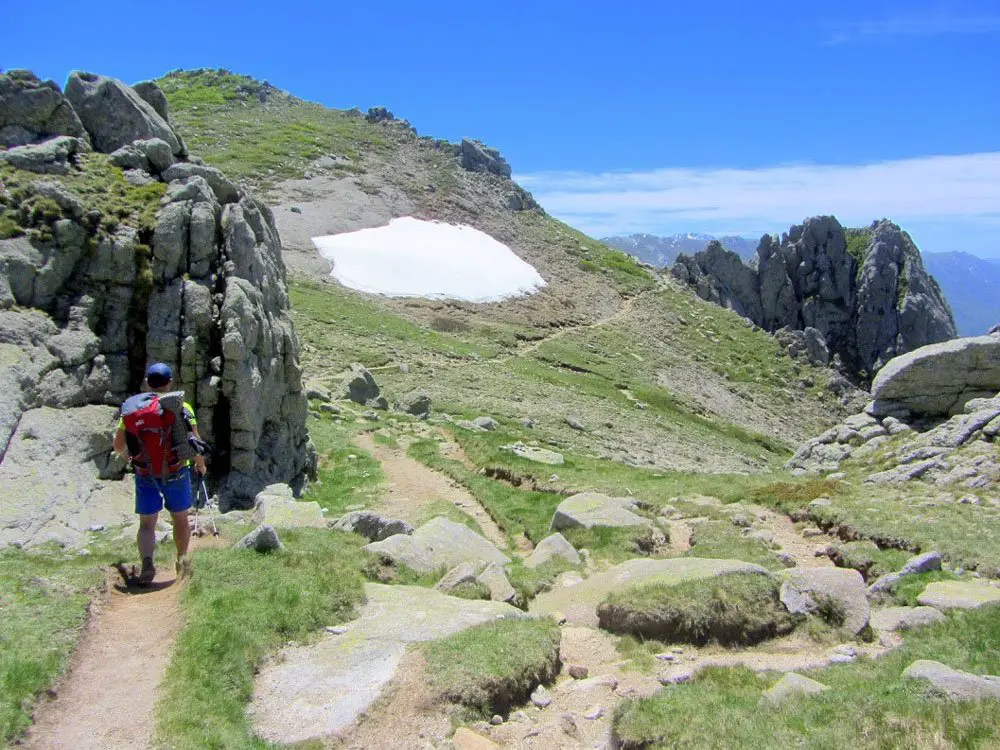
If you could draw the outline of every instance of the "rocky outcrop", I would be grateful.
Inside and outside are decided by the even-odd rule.
[[[872,385],[873,405],[871,411],[876,416],[907,414],[923,416],[948,416],[960,413],[971,399],[990,398],[1000,391],[1000,337],[988,335],[979,337],[962,338],[923,347],[891,360],[877,375]]]
[[[75,110],[63,95],[56,83],[52,81],[41,81],[29,70],[12,70],[0,77],[0,147],[10,147],[30,144],[62,135],[82,139],[89,144],[89,138]]]
[[[468,171],[489,173],[509,178],[512,172],[509,163],[502,157],[497,149],[489,147],[476,140],[463,139],[460,146],[460,154],[461,166]]]
[[[396,535],[408,535],[413,533],[414,529],[408,522],[395,519],[386,519],[370,511],[350,511],[333,523],[332,528],[337,530],[359,534],[374,542],[381,541]]]
[[[19,189],[0,193],[0,210],[9,211],[21,236],[0,240],[0,343],[4,364],[0,381],[6,387],[0,399],[0,458],[24,412],[44,407],[67,409],[99,404],[116,407],[126,396],[139,390],[147,363],[162,360],[173,368],[177,385],[195,407],[202,436],[215,446],[210,460],[223,505],[249,506],[260,488],[278,481],[299,487],[316,464],[305,427],[306,400],[302,392],[297,339],[291,323],[280,241],[268,208],[213,169],[184,161],[186,149],[163,116],[145,99],[157,99],[151,83],[144,98],[120,82],[88,74],[73,74],[64,97],[51,85],[22,73],[0,75],[0,93],[29,103],[1,110],[7,134],[17,126],[37,140],[61,131],[54,139],[0,152],[16,170],[11,180]],[[52,168],[44,178],[23,169],[11,155],[26,149],[53,152]],[[117,191],[112,202],[74,177],[87,168],[95,184],[109,180],[106,190]],[[78,164],[74,155],[92,144],[98,153]],[[142,180],[121,182],[113,173],[119,166]]]
[[[0,545],[29,546],[51,542],[65,546],[76,545],[87,532],[121,524],[130,517],[133,507],[131,486],[100,481],[122,469],[112,458],[111,434],[117,418],[117,410],[109,406],[88,405],[75,408],[59,409],[43,406],[20,414],[11,438],[0,443],[4,449],[0,471]]]
[[[646,519],[634,513],[637,505],[633,498],[613,498],[599,493],[587,492],[573,495],[560,503],[555,512],[551,524],[551,530],[557,531],[575,528],[590,528],[598,526],[609,527],[622,527],[641,526],[649,523]]]
[[[269,741],[291,744],[310,741],[325,741],[348,730],[380,697],[395,675],[409,645],[437,639],[482,623],[492,622],[503,617],[525,617],[524,612],[502,602],[467,600],[423,587],[365,584],[365,601],[356,620],[351,621],[342,632],[327,635],[308,645],[289,645],[259,670],[248,711],[255,733]]]
[[[859,633],[868,625],[870,610],[863,578],[857,570],[838,568],[811,568],[784,571],[779,574],[783,580],[780,592],[780,599],[788,611],[794,614],[820,614],[826,619],[840,620],[836,625],[841,626],[855,634]]]
[[[95,149],[106,154],[137,140],[157,138],[168,143],[173,154],[180,156],[187,155],[183,143],[163,117],[134,90],[117,80],[85,72],[74,72],[70,76],[65,89],[66,98],[72,106],[90,137]]]
[[[1000,464],[994,447],[1000,431],[1000,340],[991,335],[930,345],[891,360],[876,377],[873,387],[874,400],[861,412],[803,444],[785,467],[798,474],[835,472],[847,458],[863,463],[878,454],[880,467],[865,480],[877,484],[895,484],[919,480],[944,486],[959,485],[974,491],[1000,482]]]
[[[1000,676],[981,676],[952,668],[940,662],[929,660],[918,660],[909,665],[902,675],[904,679],[927,681],[930,685],[933,691],[944,695],[948,698],[955,701],[986,700],[1000,700]]]
[[[494,563],[505,565],[511,561],[494,544],[465,526],[442,517],[437,517],[417,529],[411,534],[398,534],[364,546],[365,550],[396,563],[403,564],[420,573],[428,573],[443,568],[451,568],[465,562],[480,567]]]
[[[869,377],[891,358],[930,343],[942,342],[957,335],[952,313],[936,282],[925,272],[919,252],[907,234],[885,219],[862,231],[846,231],[834,217],[812,217],[779,238],[766,235],[761,239],[756,258],[748,266],[716,241],[694,256],[680,255],[672,268],[671,275],[692,287],[700,297],[736,311],[768,331],[814,329],[810,359],[822,361],[822,347],[818,346],[818,333],[831,358],[836,354],[850,371]]]

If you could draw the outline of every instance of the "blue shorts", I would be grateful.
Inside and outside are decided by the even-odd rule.
[[[192,507],[192,491],[189,467],[185,467],[174,474],[168,476],[165,481],[155,477],[135,475],[136,500],[135,505],[135,513],[142,515],[153,515],[158,513],[165,505],[167,510],[172,513],[187,511]]]

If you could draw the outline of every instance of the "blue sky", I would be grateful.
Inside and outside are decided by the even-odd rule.
[[[699,2],[481,2],[279,3],[179,0],[153,10],[138,12],[133,2],[104,2],[83,14],[76,3],[46,2],[45,16],[62,21],[39,27],[38,12],[24,2],[5,7],[0,67],[26,67],[62,83],[71,69],[87,69],[133,82],[177,68],[224,67],[269,81],[302,97],[338,107],[385,105],[425,133],[454,140],[471,135],[501,149],[519,178],[550,212],[595,235],[634,231],[736,233],[779,231],[813,213],[832,213],[854,226],[887,215],[907,228],[925,251],[957,249],[1000,258],[1000,4],[993,0],[842,0],[836,4],[787,0],[703,0]]]

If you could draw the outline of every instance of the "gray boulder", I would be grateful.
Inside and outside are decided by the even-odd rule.
[[[531,461],[548,465],[562,465],[565,459],[562,454],[551,450],[533,446],[528,446],[521,442],[510,445],[502,446],[501,450],[508,450],[516,456]]]
[[[363,406],[380,397],[380,389],[371,373],[363,365],[355,363],[343,377],[339,386],[336,390],[339,398],[348,399]]]
[[[288,484],[275,484],[267,487],[256,495],[253,516],[253,521],[258,524],[266,524],[276,527],[286,528],[301,527],[325,528],[327,524],[321,508],[317,502],[296,501]]]
[[[502,566],[493,562],[486,567],[476,580],[488,587],[491,601],[511,603],[517,598],[517,593],[510,583]]]
[[[408,535],[413,533],[414,529],[410,524],[402,520],[386,519],[372,512],[366,511],[351,511],[338,519],[331,527],[337,530],[359,534],[374,542],[381,541],[398,534]]]
[[[553,532],[580,527],[591,528],[596,526],[615,527],[625,527],[648,525],[648,520],[631,512],[637,507],[633,498],[613,498],[599,493],[587,492],[574,495],[561,502],[555,511],[551,525]]]
[[[978,398],[990,398],[1000,391],[1000,339],[992,336],[957,339],[922,347],[890,361],[878,374],[872,384],[873,405],[871,411],[877,416],[903,409],[916,414],[930,416],[947,416],[961,413],[966,402]]]
[[[888,593],[902,578],[908,575],[920,574],[941,569],[942,557],[939,552],[933,551],[910,558],[898,572],[885,574],[875,581],[868,589],[869,595]]]
[[[782,580],[779,596],[788,611],[794,614],[816,614],[822,612],[826,599],[839,607],[843,612],[844,618],[842,626],[855,634],[860,633],[868,625],[870,613],[863,577],[857,570],[838,568],[801,568],[782,571],[777,574]]]
[[[492,431],[496,429],[498,425],[496,421],[492,417],[486,416],[480,416],[471,421],[474,425],[482,430],[488,431]]]
[[[944,622],[946,618],[940,611],[932,607],[924,606],[916,607],[892,607],[874,611],[871,616],[870,621],[871,626],[874,630],[891,632],[908,630],[917,627]]]
[[[117,80],[85,72],[74,72],[70,76],[66,86],[65,94],[90,137],[95,149],[104,153],[110,153],[137,140],[158,138],[168,143],[173,154],[184,155],[182,144],[167,122],[145,101],[134,90]]]
[[[6,73],[0,73],[0,147],[12,147],[30,144],[62,135],[87,140],[87,134],[80,119],[55,82],[39,80],[33,73],[23,70],[11,70]]]
[[[792,699],[807,696],[816,695],[830,689],[828,686],[799,674],[790,672],[782,676],[780,680],[763,694],[764,701],[776,706],[780,705]]]
[[[437,517],[414,531],[412,535],[398,534],[381,541],[368,544],[363,549],[397,563],[401,563],[420,573],[432,572],[441,568],[451,568],[465,562],[480,566],[496,563],[503,565],[510,562],[509,558],[498,550],[496,546],[464,525],[449,520],[443,517]]]
[[[166,96],[155,81],[148,80],[139,82],[132,86],[133,90],[156,111],[156,112],[165,122],[169,122],[169,110]]]
[[[239,202],[241,194],[239,188],[231,181],[217,168],[187,162],[182,163],[176,163],[163,170],[162,177],[165,182],[184,181],[196,176],[205,180],[213,191],[220,204],[224,205]]]
[[[1000,677],[976,675],[949,667],[939,662],[930,660],[918,660],[909,665],[901,676],[905,679],[928,681],[935,692],[942,694],[953,701],[990,700],[1000,700]]]
[[[490,173],[509,178],[511,174],[511,168],[509,164],[500,154],[498,150],[487,146],[476,140],[463,139],[460,148],[460,160],[463,168],[472,172]]]
[[[1000,601],[1000,587],[977,581],[939,581],[928,584],[917,600],[920,605],[929,606],[939,609],[972,609]]]
[[[0,160],[15,168],[40,174],[68,174],[80,149],[80,139],[67,136],[59,136],[34,145],[27,145],[11,148],[6,151],[0,151]]]
[[[252,549],[258,552],[267,552],[284,548],[273,526],[268,524],[264,524],[259,526],[241,539],[234,545],[234,549]]]
[[[461,585],[475,583],[476,577],[477,567],[468,562],[463,562],[448,571],[438,582],[435,586],[435,589],[448,592],[453,590]]]
[[[140,153],[144,155],[148,162],[157,173],[163,173],[176,162],[169,143],[159,138],[150,139],[137,141],[132,144]]]
[[[540,541],[533,551],[524,561],[525,567],[532,568],[539,567],[558,558],[575,565],[581,564],[581,558],[578,552],[568,540],[560,533],[556,532]]]
[[[394,410],[402,413],[406,413],[420,417],[426,417],[430,414],[431,404],[431,398],[427,392],[422,390],[416,390],[409,392],[397,399],[394,405]]]

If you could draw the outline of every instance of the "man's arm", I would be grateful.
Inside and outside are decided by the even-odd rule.
[[[201,439],[193,409],[186,402],[183,406],[185,423],[189,431],[197,440],[201,441]],[[201,475],[206,475],[207,468],[204,456],[200,454],[196,454],[194,459],[196,471]]]
[[[125,429],[121,426],[117,431],[113,439],[113,448],[116,453],[123,458],[127,458],[127,447],[125,433]]]

